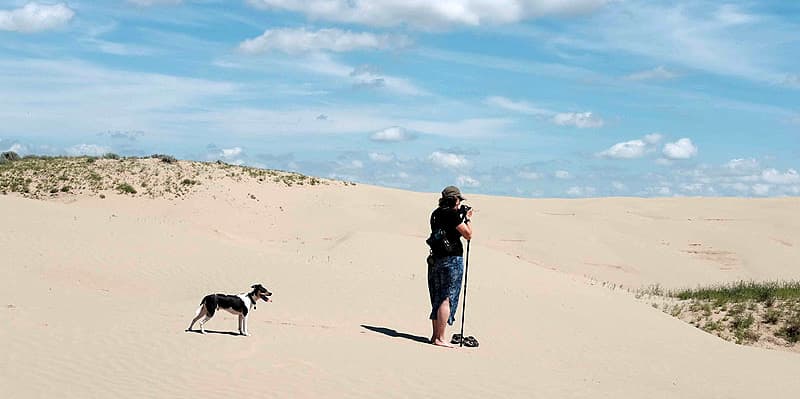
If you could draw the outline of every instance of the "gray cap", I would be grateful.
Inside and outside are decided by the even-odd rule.
[[[458,187],[454,186],[448,186],[442,190],[442,198],[453,197],[455,197],[461,200],[467,200],[461,194],[461,193]]]

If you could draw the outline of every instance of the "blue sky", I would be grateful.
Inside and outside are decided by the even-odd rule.
[[[418,0],[204,0],[146,0],[38,2],[0,0],[0,150],[13,150],[21,154],[100,154],[143,155],[166,152],[182,159],[217,160],[432,193],[451,183],[468,192],[526,197],[665,196],[798,196],[800,187],[800,2],[789,1],[481,0],[422,1]]]

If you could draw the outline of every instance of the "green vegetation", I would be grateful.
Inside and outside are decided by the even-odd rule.
[[[739,281],[706,287],[665,292],[656,286],[641,291],[640,295],[660,296],[666,300],[673,297],[670,307],[665,302],[662,307],[663,311],[688,322],[708,332],[740,344],[753,344],[767,342],[774,346],[794,347],[800,340],[800,281],[771,281],[767,282]]]
[[[712,300],[716,303],[737,303],[747,301],[769,302],[778,299],[800,299],[800,281],[796,281],[784,282],[780,281],[766,282],[741,281],[733,283],[724,284],[708,287],[704,287],[682,290],[671,294],[680,299],[693,299]]]

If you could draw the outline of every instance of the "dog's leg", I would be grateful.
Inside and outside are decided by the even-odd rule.
[[[203,320],[201,320],[199,324],[200,326],[200,330],[202,334],[205,334],[204,328],[204,324],[210,320],[213,316],[209,316],[208,315],[204,316]]]
[[[192,329],[195,323],[202,318],[206,316],[206,310],[204,304],[201,304],[196,313],[196,315],[189,326],[186,331],[192,331]]]
[[[246,336],[248,335],[246,322],[248,317],[240,314],[239,317],[239,330],[240,334]]]

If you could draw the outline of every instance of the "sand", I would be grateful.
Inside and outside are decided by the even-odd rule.
[[[475,211],[465,332],[480,339],[480,348],[444,349],[423,343],[431,333],[425,271],[427,219],[436,202],[437,193],[417,193],[360,185],[292,186],[224,181],[207,184],[194,194],[175,199],[82,195],[47,201],[0,195],[0,251],[3,265],[0,272],[0,398],[172,398],[176,397],[363,398],[451,397],[458,398],[716,398],[789,397],[800,390],[800,354],[737,345],[704,332],[649,305],[624,289],[609,289],[608,284],[632,289],[649,286],[684,287],[743,279],[800,279],[800,198],[757,199],[687,198],[663,199],[613,198],[576,200],[504,198],[467,194]],[[262,303],[250,314],[249,337],[235,336],[236,319],[222,312],[206,325],[207,335],[185,331],[203,295],[215,292],[239,293],[260,282],[273,292],[273,303]]]

